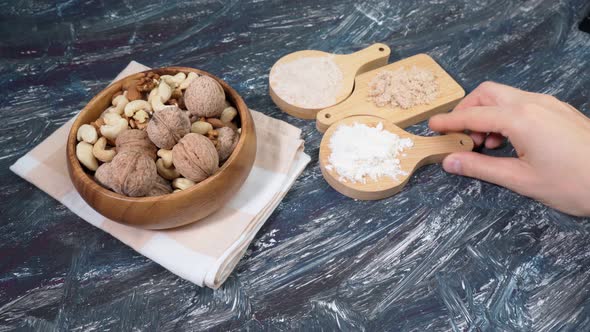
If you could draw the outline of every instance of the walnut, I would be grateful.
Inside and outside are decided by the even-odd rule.
[[[167,194],[172,193],[173,189],[170,182],[158,175],[155,182],[153,186],[148,193],[147,196],[158,196]]]
[[[127,92],[126,94],[126,98],[130,101],[138,100],[142,98],[142,95],[138,87],[138,82],[143,79],[144,74],[142,74],[142,77],[138,79],[127,81],[123,84],[122,88]]]
[[[145,77],[140,78],[137,84],[137,90],[141,92],[149,92],[155,88],[158,85],[159,75],[153,72],[149,72]]]
[[[153,72],[148,72],[146,76],[150,78],[152,78],[158,80],[160,77],[157,73]]]
[[[100,166],[95,173],[95,177],[98,182],[104,186],[107,187],[120,194],[132,197],[139,197],[147,195],[153,187],[158,175],[154,161],[147,156],[137,151],[126,151],[116,155],[110,163],[106,163]]]
[[[146,131],[141,130],[137,129],[128,129],[119,134],[116,140],[116,148],[118,153],[126,151],[137,151],[143,154],[148,156],[155,161],[158,148],[150,140]]]
[[[112,176],[111,169],[111,165],[109,161],[108,163],[104,163],[99,166],[95,172],[94,176],[97,182],[103,186],[109,189],[111,188]]]
[[[214,79],[208,76],[201,76],[194,79],[187,88],[184,95],[184,101],[189,112],[194,115],[202,117],[219,117],[225,106],[225,94],[220,84]]]
[[[162,109],[153,113],[152,119],[149,122],[147,128],[147,133],[151,141],[160,148],[169,150],[185,135],[190,132],[191,124],[187,114],[181,110],[176,106],[167,106]]]
[[[177,171],[186,178],[195,182],[199,182],[214,174],[218,170],[219,160],[218,154],[212,142],[204,136],[199,134],[191,133],[185,136],[176,144],[172,150],[173,156],[173,163]]]
[[[218,129],[217,130],[218,134],[216,148],[219,155],[219,160],[222,162],[229,158],[229,157],[235,148],[238,142],[239,138],[239,134],[231,128],[227,127],[223,127]]]

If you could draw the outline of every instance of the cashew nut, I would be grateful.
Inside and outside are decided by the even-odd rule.
[[[140,110],[133,115],[133,119],[137,121],[137,122],[141,124],[146,123],[149,118],[149,114],[144,110]]]
[[[125,116],[129,117],[133,117],[135,113],[141,110],[143,110],[150,113],[152,112],[152,108],[148,102],[144,100],[137,100],[129,102],[126,106],[124,110]]]
[[[110,106],[107,108],[102,112],[100,117],[102,118],[103,117],[107,114],[110,113],[115,113],[115,108],[114,106]]]
[[[167,83],[162,81],[158,86],[158,95],[159,95],[162,102],[163,103],[167,102],[170,98],[172,94],[172,89]]]
[[[162,158],[159,158],[156,162],[157,170],[158,174],[164,178],[168,180],[173,180],[181,176],[180,175],[180,174],[174,167],[168,168],[165,167]]]
[[[90,144],[94,144],[97,140],[98,139],[98,135],[96,130],[92,125],[86,124],[82,124],[79,128],[77,132],[77,140],[86,142]]]
[[[154,112],[157,111],[159,111],[165,108],[166,106],[161,100],[157,94],[154,98],[152,98],[151,106],[152,106]]]
[[[180,72],[173,76],[171,75],[164,75],[160,76],[160,79],[173,88],[177,88],[186,78],[186,74],[182,73],[184,72]]]
[[[117,152],[113,149],[106,149],[107,141],[105,137],[100,137],[94,145],[92,151],[94,157],[103,162],[109,162],[113,159]]]
[[[186,178],[184,178],[180,177],[173,180],[172,183],[173,188],[181,190],[184,190],[194,185],[196,183]]]
[[[112,111],[118,114],[123,114],[123,112],[126,106],[129,102],[125,95],[121,94],[122,95],[119,95],[113,99],[112,103],[114,107]]]
[[[172,93],[172,89],[165,82],[161,81],[158,87],[151,91],[157,90],[157,94],[153,96],[149,95],[152,97],[151,101],[151,105],[154,111],[158,111],[162,110],[167,105],[163,104],[170,99]]]
[[[148,96],[147,102],[151,105],[153,100],[157,95],[158,93],[158,90],[159,89],[155,88],[151,90]]]
[[[160,82],[162,82],[162,81],[169,85],[169,86],[174,87],[176,83],[174,80],[174,77],[171,75],[164,75],[160,76]]]
[[[127,120],[123,118],[119,115],[115,113],[106,113],[104,117],[105,124],[100,127],[100,131],[103,136],[112,141],[114,141],[120,133],[128,128],[128,124]]]
[[[169,168],[171,168],[173,164],[172,154],[172,150],[160,149],[159,149],[157,153],[157,157],[158,156],[162,159],[164,167]]]
[[[179,192],[183,190],[180,189],[177,189],[173,190],[173,193]]]
[[[98,168],[98,162],[94,156],[92,152],[93,148],[92,144],[90,144],[84,141],[82,141],[77,144],[76,149],[76,155],[78,160],[89,170],[94,171]]]
[[[186,89],[194,79],[198,77],[198,75],[197,74],[193,72],[189,72],[188,76],[182,82],[179,87],[182,90]]]
[[[202,135],[206,135],[209,131],[213,130],[213,126],[209,123],[204,121],[195,121],[191,126],[191,132],[193,133],[197,133]]]
[[[238,113],[236,109],[235,108],[230,106],[230,107],[225,108],[222,112],[220,116],[220,120],[225,123],[228,123],[232,121]]]
[[[187,75],[185,73],[181,72],[178,73],[174,75],[175,82],[177,82],[179,84],[183,82],[186,79]]]
[[[110,124],[115,122],[122,118],[122,116],[118,114],[111,112],[109,113],[104,113],[102,116],[102,118],[105,124]]]

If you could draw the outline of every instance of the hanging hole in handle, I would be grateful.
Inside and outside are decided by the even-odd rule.
[[[382,51],[386,50],[382,47],[380,47],[379,50],[380,52],[384,52]]]
[[[463,140],[459,140],[461,141],[459,142],[461,145],[465,145]]]
[[[331,114],[330,113],[326,113],[325,116],[325,118],[330,118],[331,116]]]

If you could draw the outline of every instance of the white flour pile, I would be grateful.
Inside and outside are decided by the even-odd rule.
[[[439,93],[439,86],[435,76],[430,70],[414,67],[407,71],[403,67],[395,71],[383,71],[378,73],[369,84],[369,98],[376,106],[381,107],[390,105],[394,108],[399,107],[403,109],[407,109],[417,105],[430,104],[435,100]]]
[[[368,177],[374,181],[383,176],[388,176],[396,180],[401,175],[408,175],[400,167],[399,155],[405,149],[413,147],[413,141],[408,138],[401,138],[395,134],[383,129],[383,124],[379,123],[376,127],[370,127],[364,124],[355,123],[351,125],[342,125],[337,128],[330,139],[329,144],[331,151],[326,169],[331,170],[335,169],[340,176],[339,181],[345,181],[366,183]]]
[[[270,74],[270,83],[275,93],[282,99],[290,104],[305,108],[324,108],[335,104],[342,85],[343,75],[337,64],[333,61],[333,57],[308,57],[299,59],[286,63],[280,64],[274,67]]]

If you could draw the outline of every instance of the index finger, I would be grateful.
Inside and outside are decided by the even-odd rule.
[[[435,115],[429,121],[429,127],[433,130],[439,132],[461,132],[465,130],[469,130],[483,133],[490,132],[499,133],[507,137],[510,125],[508,112],[497,106],[478,106],[466,108],[461,111]]]
[[[512,104],[524,98],[527,93],[521,90],[503,84],[487,81],[482,83],[458,103],[454,110],[458,112],[471,107],[482,106],[499,106]]]

